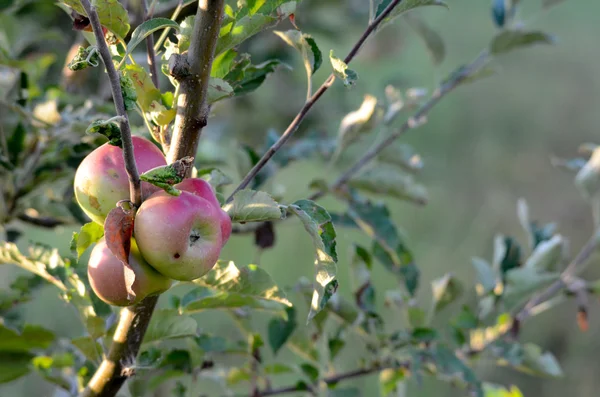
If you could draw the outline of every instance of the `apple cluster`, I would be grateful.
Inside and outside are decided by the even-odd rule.
[[[174,186],[182,194],[174,196],[147,182],[142,182],[143,202],[136,214],[129,258],[129,267],[135,273],[135,280],[131,288],[135,296],[129,294],[125,279],[126,265],[111,252],[104,239],[100,240],[92,250],[88,266],[88,274],[90,285],[99,298],[112,305],[123,306],[134,304],[148,296],[161,293],[169,289],[173,280],[190,281],[201,277],[213,268],[219,257],[222,247],[228,240],[232,230],[230,217],[221,208],[212,186],[203,179],[189,178]],[[130,197],[129,179],[126,171],[121,148],[106,143],[89,154],[78,167],[74,182],[75,197],[82,210],[96,223],[103,224],[108,214],[119,201],[126,200]],[[146,139],[134,135],[133,142],[135,159],[139,173],[166,165],[165,157],[158,147]]]

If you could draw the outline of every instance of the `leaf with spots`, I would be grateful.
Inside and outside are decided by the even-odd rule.
[[[309,200],[298,200],[289,206],[289,210],[299,217],[313,241],[314,246],[316,250],[315,269],[315,285],[308,320],[309,321],[321,311],[338,288],[338,281],[335,279],[337,270],[336,233],[330,214],[325,209],[314,202]]]

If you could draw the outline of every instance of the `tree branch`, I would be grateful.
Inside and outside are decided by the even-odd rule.
[[[202,128],[206,126],[210,107],[206,102],[207,93],[215,47],[219,34],[224,8],[224,0],[200,0],[197,12],[193,31],[187,55],[174,54],[169,60],[169,71],[180,84],[180,92],[177,105],[177,113],[172,138],[173,140],[167,158],[168,163],[172,163],[178,159],[188,156],[195,158]]]
[[[328,384],[334,384],[344,380],[372,374],[388,369],[392,369],[409,368],[409,363],[402,363],[395,366],[384,366],[374,365],[373,367],[354,370],[324,378],[313,384],[313,386],[317,386],[321,382]],[[294,384],[296,385],[287,386],[279,388],[267,390],[259,391],[255,394],[247,397],[264,397],[303,391],[302,385]]]
[[[123,145],[123,153],[126,171],[129,177],[130,191],[130,199],[136,207],[140,206],[142,199],[142,190],[138,171],[136,166],[128,116],[124,104],[119,75],[112,61],[112,58],[107,44],[105,40],[101,24],[95,8],[91,5],[89,0],[80,0],[80,1],[88,16],[96,39],[99,52],[105,66],[110,83],[113,99],[118,116],[121,116],[120,126]]]
[[[160,90],[157,70],[156,63],[156,56],[154,48],[154,39],[153,34],[149,34],[146,39],[147,53],[147,59],[148,65],[150,72],[152,81],[156,87]],[[141,0],[141,5],[142,17],[144,21],[149,20],[152,16],[149,12],[146,0]]]
[[[272,145],[258,162],[249,172],[228,198],[227,202],[231,201],[235,193],[247,186],[274,155],[291,137],[297,130],[300,124],[313,106],[329,88],[335,80],[335,75],[332,73],[320,87],[305,103],[299,112],[279,139]],[[347,65],[352,61],[364,43],[368,38],[377,28],[381,23],[402,0],[393,0],[379,16],[374,21],[370,23],[365,31],[358,40],[344,60]]]
[[[138,353],[146,330],[159,297],[155,295],[146,298],[136,305],[122,309],[119,320],[108,355],[102,362],[80,397],[111,397],[115,396],[125,381],[134,374],[136,358]]]
[[[450,76],[433,94],[429,100],[425,103],[406,121],[394,132],[381,142],[367,151],[358,160],[331,185],[331,190],[337,189],[343,186],[353,176],[372,160],[384,149],[390,145],[397,139],[413,128],[421,125],[421,121],[438,102],[446,95],[452,91],[461,83],[470,77],[489,61],[490,57],[487,51],[483,51],[472,63],[465,67],[461,67],[453,72]],[[312,195],[310,199],[315,200],[323,196],[327,193],[321,190]]]

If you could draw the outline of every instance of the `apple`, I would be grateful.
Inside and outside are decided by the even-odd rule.
[[[222,210],[212,202],[196,194],[183,190],[179,196],[173,196],[163,191],[155,193],[142,204],[138,210],[135,218],[134,233],[141,252],[148,263],[164,276],[177,280],[190,281],[199,278],[212,269],[219,257],[223,243],[222,219]]]
[[[99,147],[86,156],[77,169],[74,182],[74,189],[76,200],[84,212],[96,223],[103,224],[108,212],[115,206],[118,201],[130,198],[129,181],[125,168],[122,149],[107,143]],[[156,167],[166,165],[166,161],[160,149],[143,137],[133,136],[134,155],[139,173],[141,173]],[[146,198],[160,189],[146,182],[142,182],[143,198]]]
[[[220,209],[221,207],[213,188],[207,181],[197,178],[189,178],[176,185],[175,187],[180,190],[192,193],[209,201],[216,207]],[[222,238],[222,244],[225,245],[231,235],[232,227],[231,219],[225,211],[221,210],[220,211]]]
[[[171,280],[165,277],[155,270],[144,260],[134,239],[131,240],[129,263],[135,275],[135,280],[132,287],[135,296],[129,301],[125,280],[125,265],[111,252],[103,237],[93,249],[88,263],[88,276],[91,287],[99,298],[110,305],[119,306],[127,306],[135,304],[150,295],[159,294],[169,289],[171,285]]]

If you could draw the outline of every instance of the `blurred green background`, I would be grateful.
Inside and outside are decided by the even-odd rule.
[[[526,243],[515,213],[518,198],[527,199],[534,219],[557,222],[560,232],[570,240],[571,252],[575,254],[591,233],[591,212],[572,184],[573,175],[550,165],[551,156],[574,157],[581,142],[596,142],[600,121],[600,75],[598,71],[599,3],[569,1],[540,15],[540,1],[524,0],[518,17],[532,27],[557,35],[556,45],[514,52],[497,60],[499,75],[458,89],[431,112],[428,123],[402,139],[416,148],[426,164],[419,178],[429,189],[430,201],[424,208],[389,200],[389,206],[398,225],[405,233],[424,276],[419,295],[425,305],[430,298],[429,280],[452,271],[468,286],[474,284],[471,256],[490,257],[495,233],[511,234]],[[399,20],[368,42],[351,67],[361,75],[358,84],[351,91],[337,83],[323,98],[297,133],[315,132],[335,136],[342,115],[357,108],[367,92],[382,98],[385,85],[392,84],[399,88],[424,87],[430,90],[452,69],[473,59],[496,32],[490,16],[490,1],[449,1],[450,10],[429,8],[418,11],[445,39],[447,56],[441,67],[434,68],[420,39]],[[569,303],[531,319],[523,328],[523,340],[533,340],[557,356],[566,376],[561,379],[538,379],[496,367],[483,361],[477,369],[484,379],[519,386],[526,396],[552,397],[565,395],[592,396],[600,386],[598,353],[600,344],[594,337],[600,330],[599,311],[595,301],[591,305],[589,332],[583,334],[577,329],[574,303]],[[244,48],[258,59],[276,55],[295,67],[293,71],[279,69],[255,94],[217,106],[205,137],[225,144],[234,136],[260,149],[267,131],[272,128],[281,133],[304,101],[305,75],[296,54],[271,33],[263,32]],[[221,256],[242,265],[258,261],[282,287],[292,285],[300,276],[311,277],[313,256],[309,237],[304,235],[296,222],[286,222],[276,227],[277,246],[259,254],[251,236],[234,236]],[[325,54],[331,48],[342,58],[366,26],[368,1],[304,0],[297,14],[297,25],[316,39]],[[56,291],[49,286],[32,302],[24,306],[28,321],[50,328],[66,338],[83,332],[75,312],[56,297]],[[273,186],[284,191],[284,202],[306,197],[308,181],[324,175],[325,164],[313,160],[298,163],[279,174]],[[43,25],[64,31],[63,43],[53,48],[60,61],[75,36],[66,17],[58,8],[52,11],[51,2],[37,1],[31,15]],[[350,243],[365,240],[359,232],[338,228],[340,294],[350,297],[351,289],[347,272]],[[66,254],[72,230],[64,227],[51,232],[27,227],[19,243],[23,248],[30,240],[58,245]],[[29,376],[0,388],[0,396],[54,396],[48,386]],[[410,382],[408,396],[461,396],[464,392],[426,378],[422,387]],[[201,328],[236,335],[229,318],[219,313],[211,312],[198,315]],[[394,281],[377,265],[373,275],[381,308],[384,290],[394,288]],[[376,396],[377,376],[352,381],[363,388],[363,396]],[[340,356],[338,370],[355,368],[358,352],[347,352]],[[0,286],[6,286],[19,273],[14,268],[0,268]],[[350,153],[325,177],[332,179],[353,160]],[[46,82],[57,85],[62,61],[57,62]],[[213,390],[209,382],[200,381],[190,396]],[[326,198],[321,203],[330,210],[343,210],[339,202]],[[314,78],[317,85],[327,76],[326,64]],[[257,329],[264,327],[263,316],[252,316]],[[368,146],[369,137],[350,152],[355,153]],[[597,267],[591,266],[586,276],[600,276]],[[464,300],[470,302],[475,294],[467,288]],[[390,323],[401,324],[400,319],[391,318]],[[284,351],[285,360],[295,356]],[[382,310],[391,317],[394,312]]]

